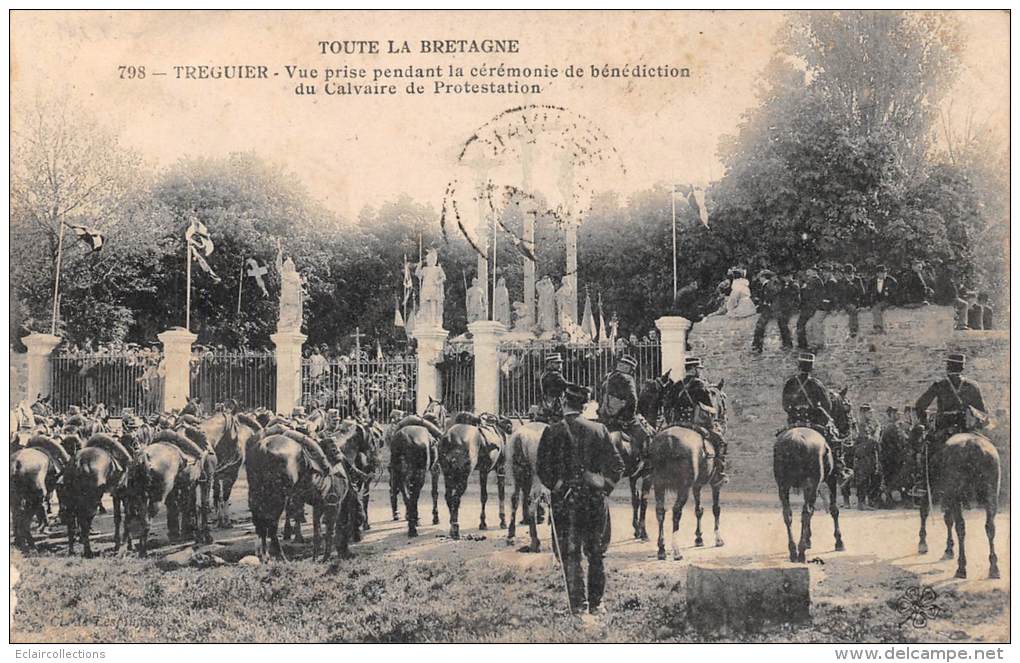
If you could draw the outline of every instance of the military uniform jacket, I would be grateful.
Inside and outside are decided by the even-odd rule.
[[[713,405],[707,383],[699,377],[688,376],[674,386],[673,402],[676,415],[685,419],[690,419],[699,403],[707,407],[712,407]]]
[[[862,305],[865,299],[865,288],[863,280],[855,274],[853,275],[845,275],[838,280],[840,291],[839,304],[842,306],[852,306],[857,307]]]
[[[623,421],[633,419],[636,413],[637,401],[637,388],[634,376],[614,370],[605,380],[603,391],[603,401],[600,405],[600,414]]]
[[[800,308],[803,310],[812,310],[827,309],[829,305],[829,296],[826,283],[818,276],[806,278],[800,289]]]
[[[541,377],[541,382],[542,396],[544,401],[548,402],[559,399],[562,395],[567,384],[566,380],[560,371],[550,370],[546,370]]]
[[[581,473],[585,470],[602,475],[606,482],[603,494],[608,494],[620,479],[623,471],[623,463],[617,451],[610,441],[608,429],[602,424],[585,419],[575,414],[568,414],[563,420],[551,425],[544,431],[539,444],[536,470],[540,480],[550,490],[561,495],[568,489],[591,495],[598,495],[598,491],[584,484]]]
[[[796,410],[813,410],[824,409],[826,413],[831,413],[831,401],[828,391],[820,381],[810,375],[798,374],[788,379],[783,387],[782,400],[783,409],[789,414]]]
[[[971,406],[983,414],[987,413],[979,385],[975,382],[966,378],[959,377],[955,383],[948,376],[933,383],[921,396],[915,403],[915,410],[921,417],[932,401],[936,402],[938,419],[947,415],[961,415]],[[937,419],[936,425],[942,426]]]

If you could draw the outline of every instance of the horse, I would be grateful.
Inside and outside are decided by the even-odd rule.
[[[953,528],[955,527],[959,550],[956,578],[967,578],[965,547],[965,523],[963,511],[970,497],[974,497],[986,509],[985,529],[989,544],[989,579],[999,579],[1000,575],[994,546],[995,530],[994,519],[997,513],[1001,476],[1000,458],[997,449],[985,436],[971,432],[952,434],[941,448],[928,457],[928,477],[933,490],[932,501],[941,501],[947,532],[947,542],[943,559],[953,560]],[[929,551],[926,541],[926,521],[931,504],[928,499],[920,499],[921,526],[919,533],[918,554],[925,554]]]
[[[313,506],[313,561],[318,557],[321,533],[321,522],[325,519],[326,537],[323,561],[328,560],[332,551],[338,523],[341,529],[336,539],[337,554],[344,558],[350,556],[348,544],[350,525],[350,484],[347,477],[326,467],[319,467],[309,458],[300,442],[283,433],[273,433],[264,437],[249,439],[245,456],[245,465],[249,488],[249,505],[259,543],[258,555],[263,562],[274,556],[287,562],[278,534],[278,525],[281,515],[303,507],[306,502]]]
[[[47,495],[53,491],[61,474],[70,462],[70,458],[58,443],[44,435],[36,435],[29,440],[27,446],[14,452],[10,460],[10,471],[9,494],[11,513],[15,536],[15,545],[22,549],[36,550],[31,531],[31,522],[37,516],[44,525],[47,521],[44,506]]]
[[[425,416],[421,418],[409,416],[394,424],[389,435],[390,461],[390,494],[394,520],[398,520],[397,505],[397,493],[403,497],[408,528],[408,537],[418,536],[418,502],[426,473],[432,474],[433,524],[439,524],[438,503],[438,476],[439,472],[437,439],[442,438],[447,412],[440,402],[430,399]]]
[[[360,529],[370,530],[367,516],[370,486],[375,477],[378,448],[372,428],[354,419],[348,418],[341,421],[331,439],[336,451],[345,461],[353,492],[353,498],[359,500],[364,519],[355,529],[355,540],[360,540]]]
[[[507,534],[507,545],[513,545],[516,532],[516,512],[519,500],[523,499],[522,516],[529,527],[530,545],[520,551],[540,552],[540,544],[537,531],[538,518],[536,513],[543,490],[542,485],[537,476],[537,468],[538,448],[543,434],[549,424],[535,421],[524,424],[511,434],[506,447],[506,454],[510,459],[514,482],[511,498],[511,507],[509,517],[509,526]]]
[[[123,454],[111,437],[102,433],[93,435],[82,449],[78,451],[65,473],[60,489],[62,510],[67,529],[68,545],[68,555],[73,555],[76,534],[83,544],[83,557],[90,558],[94,555],[89,541],[92,523],[104,494],[109,492],[113,499],[114,531],[114,551],[118,551],[121,544],[122,507],[124,495],[118,488],[131,459]],[[132,547],[128,538],[128,548]]]
[[[210,452],[197,459],[188,456],[182,449],[194,445],[181,434],[168,430],[157,433],[152,443],[137,452],[128,467],[124,490],[128,531],[137,535],[139,556],[147,556],[149,520],[155,517],[162,502],[166,506],[168,535],[172,540],[192,533],[197,544],[212,543],[208,525],[211,485],[216,467],[216,456]],[[197,493],[200,493],[200,507],[197,501]]]
[[[805,562],[805,551],[811,547],[811,519],[815,509],[818,487],[824,484],[830,489],[829,509],[834,525],[835,551],[844,551],[845,547],[839,525],[839,508],[837,498],[837,485],[838,479],[834,454],[822,433],[807,425],[799,426],[795,425],[780,432],[774,444],[773,467],[787,533],[790,562]],[[831,415],[840,435],[850,435],[850,429],[852,406],[846,398],[846,387],[841,392],[832,394],[833,411]],[[798,488],[803,491],[804,498],[800,541],[795,545],[792,532],[792,512],[790,504],[790,489]]]
[[[198,427],[210,443],[217,457],[217,465],[213,483],[213,500],[218,527],[229,528],[232,524],[229,512],[229,501],[232,490],[245,459],[245,450],[248,440],[259,434],[263,427],[256,419],[246,414],[224,411],[215,414],[202,422]]]
[[[485,511],[487,499],[487,480],[489,472],[495,471],[497,480],[499,521],[500,530],[507,527],[504,508],[505,498],[505,457],[503,453],[506,437],[512,430],[510,419],[487,414],[476,417],[470,413],[460,412],[454,418],[454,422],[442,437],[439,446],[439,462],[444,478],[445,495],[450,517],[450,536],[454,539],[460,539],[459,516],[460,500],[466,489],[469,477],[474,470],[478,469],[481,499],[479,530],[487,530]]]

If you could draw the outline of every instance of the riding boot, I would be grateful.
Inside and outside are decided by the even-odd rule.
[[[722,486],[729,482],[729,478],[726,469],[726,461],[727,445],[724,439],[720,436],[713,432],[710,437],[716,452],[716,456],[715,460],[716,468],[711,483],[714,486]]]

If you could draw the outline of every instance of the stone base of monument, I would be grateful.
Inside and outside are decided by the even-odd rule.
[[[808,568],[791,566],[771,567],[729,567],[706,565],[691,565],[688,570],[686,593],[688,621],[694,628],[704,631],[754,631],[767,624],[801,622],[810,618],[810,581]]]

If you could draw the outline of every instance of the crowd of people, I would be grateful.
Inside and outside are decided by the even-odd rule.
[[[870,309],[873,334],[885,333],[884,311],[891,307],[917,308],[931,304],[954,307],[956,330],[986,330],[994,328],[994,311],[989,293],[960,288],[949,268],[939,260],[928,262],[916,259],[907,271],[894,276],[885,265],[877,265],[867,274],[861,274],[853,264],[822,263],[800,270],[789,267],[761,269],[749,279],[745,269],[736,267],[710,292],[693,282],[680,289],[674,302],[675,311],[694,322],[713,316],[747,317],[758,315],[751,346],[754,351],[762,352],[766,332],[771,322],[775,321],[783,348],[818,351],[823,347],[817,329],[829,314],[845,312],[848,316],[848,337],[857,338],[860,332],[860,310]]]

